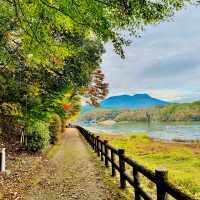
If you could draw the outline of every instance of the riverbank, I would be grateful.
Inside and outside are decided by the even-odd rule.
[[[124,148],[126,152],[126,155],[137,161],[145,166],[150,169],[154,170],[157,168],[167,168],[169,172],[169,180],[179,187],[182,190],[196,199],[200,199],[200,141],[187,142],[171,141],[156,140],[151,138],[145,134],[135,134],[123,136],[121,135],[117,135],[101,134],[100,137],[108,140],[111,145],[117,148]],[[150,182],[143,180],[143,183],[148,191],[153,194],[154,186]]]

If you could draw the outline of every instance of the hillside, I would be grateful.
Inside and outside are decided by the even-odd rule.
[[[175,104],[171,104],[161,107],[148,108],[138,109],[101,109],[101,108],[86,112],[83,112],[79,118],[82,121],[90,121],[94,120],[99,121],[110,120],[114,120],[118,122],[123,121],[200,121],[200,101],[198,101],[193,103]]]

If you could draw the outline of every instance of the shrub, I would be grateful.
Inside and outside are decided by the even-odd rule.
[[[17,127],[19,123],[19,119],[23,117],[21,105],[18,103],[9,103],[3,102],[5,103],[0,104],[0,126],[2,130],[2,132],[4,139],[9,139],[11,134],[12,134],[13,137],[14,133],[16,135],[18,134]]]
[[[51,118],[49,126],[50,138],[50,142],[51,144],[55,144],[59,141],[59,137],[61,132],[62,126],[62,122],[60,117],[58,116],[60,115],[54,114],[53,114]]]
[[[132,139],[150,139],[150,136],[146,133],[135,133],[128,136],[129,137]]]
[[[48,124],[45,123],[41,121],[37,121],[32,124],[31,124],[27,127],[26,134],[26,146],[27,150],[35,152],[43,149],[47,147],[49,143],[49,133]]]
[[[62,119],[61,122],[62,126],[61,124],[61,132],[64,132],[66,127],[67,120],[66,119]]]

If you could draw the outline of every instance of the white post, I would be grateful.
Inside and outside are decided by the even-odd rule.
[[[0,158],[1,157],[0,163],[1,161],[0,166],[1,167],[0,170],[1,172],[5,172],[5,148],[2,148],[0,154],[1,154]]]

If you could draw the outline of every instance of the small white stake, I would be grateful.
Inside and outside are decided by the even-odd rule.
[[[2,148],[0,154],[1,154],[0,159],[1,157],[0,163],[1,161],[0,167],[1,167],[0,171],[3,172],[5,172],[5,148]]]

